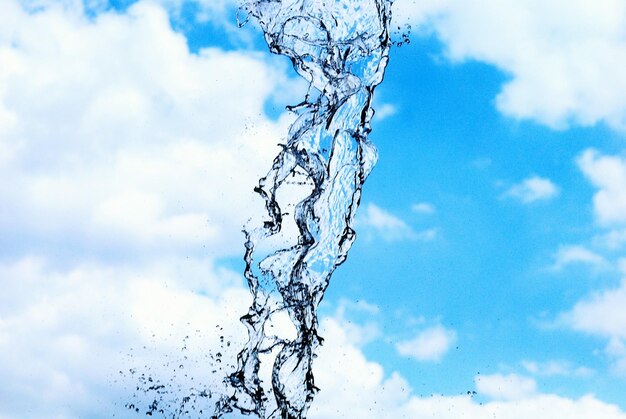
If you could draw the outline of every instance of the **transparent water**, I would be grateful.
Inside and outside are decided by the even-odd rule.
[[[356,236],[352,226],[361,195],[362,186],[377,160],[377,151],[368,139],[373,111],[371,106],[374,89],[383,79],[390,46],[389,27],[391,16],[391,0],[254,0],[243,3],[239,16],[241,25],[251,18],[262,28],[271,52],[289,57],[296,71],[311,84],[303,102],[289,108],[299,116],[290,128],[286,142],[267,175],[261,179],[255,190],[265,202],[266,215],[260,224],[246,227],[245,275],[254,301],[242,320],[248,331],[249,341],[239,354],[237,370],[226,379],[234,392],[218,401],[215,416],[221,417],[230,413],[252,415],[262,418],[304,418],[316,392],[312,363],[322,339],[318,334],[317,309],[336,267],[344,262]]]

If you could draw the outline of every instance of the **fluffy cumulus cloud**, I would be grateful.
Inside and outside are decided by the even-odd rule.
[[[67,268],[60,268],[42,259],[25,258],[13,263],[0,265],[0,278],[3,288],[0,307],[0,374],[4,378],[0,384],[0,418],[67,418],[80,417],[109,418],[116,414],[125,417],[124,403],[131,401],[136,382],[130,377],[126,380],[117,372],[137,368],[164,381],[172,392],[168,380],[170,372],[162,367],[169,356],[178,354],[187,334],[197,338],[196,343],[189,346],[188,358],[201,357],[200,349],[220,348],[219,336],[226,333],[215,328],[217,324],[225,328],[228,340],[235,345],[241,344],[245,332],[236,320],[248,301],[248,293],[240,287],[239,278],[232,273],[213,267],[210,262],[192,262],[182,259],[131,268],[93,263],[85,263]],[[207,380],[206,374],[201,374],[196,370],[196,378]],[[227,354],[227,362],[234,362],[232,354]],[[218,382],[220,377],[212,377],[213,382]]]
[[[349,341],[358,346],[362,346],[379,338],[382,334],[380,326],[377,320],[379,312],[379,308],[362,300],[355,302],[350,301],[346,299],[342,299],[339,303],[337,308],[333,316],[334,321],[336,321],[346,335]],[[366,320],[363,322],[357,322],[352,319],[363,316]]]
[[[592,243],[600,253],[593,252],[581,246],[562,247],[557,254],[556,266],[561,267],[575,262],[607,267],[626,275],[624,259],[619,257],[624,244],[624,226],[626,222],[626,159],[618,155],[604,155],[594,149],[588,149],[579,156],[577,163],[582,172],[596,190],[593,197],[593,208],[600,232],[593,238]],[[561,315],[561,321],[569,328],[605,339],[606,344],[604,352],[613,362],[614,371],[622,375],[626,375],[626,317],[622,308],[626,303],[626,279],[619,285],[596,291],[582,299],[569,310]]]
[[[444,43],[447,57],[454,62],[477,60],[498,67],[508,78],[496,99],[497,108],[505,114],[518,119],[529,119],[558,129],[577,123],[584,126],[604,123],[619,131],[626,131],[626,72],[620,70],[626,67],[626,3],[620,0],[603,0],[591,2],[583,0],[558,0],[547,3],[539,0],[484,0],[479,2],[466,0],[402,0],[396,2],[396,18],[411,22],[418,32],[433,33]]]
[[[447,329],[440,325],[437,325],[422,331],[412,339],[400,342],[396,344],[396,349],[399,354],[419,361],[439,361],[448,352],[450,348],[457,340],[457,335],[455,331]]]
[[[300,88],[287,78],[284,67],[254,53],[227,52],[212,47],[191,55],[184,37],[172,30],[167,12],[154,2],[138,2],[123,13],[105,11],[87,18],[80,1],[5,1],[0,2],[0,196],[0,288],[0,418],[67,418],[83,416],[110,418],[129,396],[116,374],[130,348],[156,347],[129,365],[161,365],[166,356],[177,351],[185,334],[204,333],[207,338],[195,348],[220,348],[214,325],[219,324],[232,332],[236,347],[246,333],[236,320],[250,300],[239,275],[216,266],[216,258],[241,254],[241,226],[255,205],[251,192],[257,178],[268,168],[289,118],[267,119],[263,110],[266,103]]]
[[[532,176],[519,183],[512,186],[505,192],[504,196],[515,198],[525,204],[527,204],[543,200],[548,200],[557,196],[559,192],[559,188],[549,179],[536,176]]]
[[[321,389],[312,407],[309,417],[316,419],[352,418],[375,419],[386,417],[414,419],[436,418],[441,419],[456,419],[460,418],[479,419],[494,417],[505,419],[551,418],[586,419],[626,419],[626,414],[616,406],[602,402],[592,395],[586,395],[578,399],[571,399],[537,391],[536,383],[530,378],[518,376],[489,375],[476,377],[475,388],[484,402],[474,398],[470,395],[446,396],[418,396],[405,378],[396,372],[386,373],[380,364],[367,359],[352,342],[336,320],[331,318],[322,322],[322,333],[326,338],[326,345],[321,349],[319,357],[316,361],[316,381]]]
[[[571,313],[571,321],[576,328],[585,331],[597,333],[606,336],[622,338],[626,338],[626,314],[623,309],[620,309],[626,301],[626,282],[613,289],[603,291],[593,295],[588,300],[578,303]]]
[[[28,15],[14,0],[0,4],[0,58],[3,63],[0,73],[0,116],[3,120],[0,141],[2,152],[0,191],[5,200],[0,213],[3,242],[11,241],[14,249],[38,243],[50,244],[62,236],[59,251],[72,245],[74,252],[101,251],[125,253],[207,246],[207,251],[230,254],[241,245],[238,231],[250,210],[249,192],[271,158],[287,123],[268,121],[263,115],[263,106],[275,91],[289,89],[290,84],[281,69],[252,54],[230,53],[215,49],[202,50],[198,55],[189,54],[184,37],[173,32],[163,9],[148,3],[136,4],[125,14],[104,13],[91,22],[73,9],[53,7]]]

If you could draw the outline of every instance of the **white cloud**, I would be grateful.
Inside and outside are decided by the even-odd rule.
[[[437,228],[430,228],[416,233],[416,239],[422,241],[426,242],[431,241],[438,237],[439,233],[439,229]]]
[[[181,258],[138,266],[115,266],[89,263],[63,268],[55,267],[52,261],[29,257],[10,264],[0,264],[0,285],[3,291],[0,297],[0,373],[0,418],[112,417],[114,413],[125,415],[117,409],[131,398],[134,382],[124,384],[116,372],[127,367],[143,368],[146,364],[157,376],[163,363],[181,347],[185,336],[200,330],[202,338],[197,346],[189,346],[190,356],[205,356],[197,351],[220,347],[219,335],[224,333],[236,348],[241,344],[245,329],[236,320],[249,302],[249,294],[241,288],[239,276],[222,269],[215,269],[209,261],[197,261]],[[200,378],[219,382],[221,377],[207,377],[205,372]],[[234,362],[234,354],[225,354],[227,362]],[[126,359],[132,347],[137,358]],[[223,326],[225,331],[214,328],[217,323]],[[150,351],[140,351],[146,345],[151,347]]]
[[[553,267],[555,270],[559,270],[570,265],[575,264],[588,265],[598,267],[607,266],[607,261],[602,256],[582,246],[574,245],[570,246],[563,246],[559,248],[554,257],[555,261]]]
[[[445,45],[447,57],[454,62],[476,60],[495,66],[509,77],[496,98],[497,108],[506,115],[520,119],[529,119],[557,128],[575,124],[586,126],[603,123],[619,131],[626,131],[626,72],[620,70],[626,67],[626,39],[623,34],[626,23],[626,3],[620,0],[584,1],[555,0],[548,3],[537,0],[485,0],[478,2],[467,0],[430,0],[426,1],[404,0],[394,3],[397,21],[408,21],[421,32],[434,33]]]
[[[622,309],[626,304],[626,281],[625,279],[619,287],[596,292],[586,299],[577,303],[572,310],[564,315],[564,319],[576,330],[587,332],[593,334],[610,338],[611,337],[626,338],[626,311]]]
[[[596,235],[593,239],[594,244],[601,246],[609,250],[613,251],[617,251],[622,249],[626,244],[626,229],[613,229],[606,232]]]
[[[356,229],[357,233],[363,233],[366,239],[380,238],[388,242],[392,242],[404,240],[417,240],[426,242],[434,239],[438,236],[438,231],[435,227],[418,232],[414,231],[406,222],[374,204],[370,204],[360,209],[356,224]]]
[[[504,196],[508,196],[517,199],[526,204],[542,200],[548,200],[558,195],[559,189],[553,182],[546,178],[542,178],[538,176],[532,176],[513,186],[505,192]]]
[[[367,359],[361,351],[351,342],[339,323],[331,318],[322,321],[322,334],[327,340],[315,362],[315,373],[316,383],[321,389],[316,398],[308,416],[313,419],[357,418],[363,419],[396,418],[425,419],[435,418],[442,419],[482,419],[492,417],[503,419],[532,419],[540,417],[578,419],[626,419],[626,414],[616,406],[602,402],[592,395],[586,395],[578,399],[571,399],[555,395],[538,393],[532,379],[515,376],[486,376],[476,380],[477,391],[481,385],[487,397],[495,396],[498,400],[479,403],[469,395],[457,396],[417,396],[405,378],[396,372],[386,373],[380,364]],[[521,385],[521,391],[510,386]],[[510,396],[507,401],[501,396]]]
[[[380,121],[384,120],[396,114],[398,110],[396,106],[389,103],[385,103],[380,105],[375,108],[375,120]]]
[[[384,240],[389,242],[407,239],[411,239],[415,237],[415,233],[412,228],[401,219],[374,204],[369,204],[361,209],[357,221],[356,232],[364,231],[366,235],[380,237]]]
[[[588,179],[598,190],[595,194],[593,200],[595,213],[598,220],[602,225],[621,224],[626,223],[626,158],[615,156],[605,156],[592,149],[587,149],[578,159],[578,163],[579,167]]]
[[[595,371],[587,367],[575,367],[570,362],[563,360],[552,360],[544,362],[539,362],[527,360],[522,361],[522,366],[531,374],[544,377],[561,376],[565,376],[569,377],[573,376],[578,377],[587,377],[593,375]]]
[[[614,358],[613,371],[617,374],[624,376],[626,376],[626,344],[623,339],[616,337],[612,337],[606,347],[605,352],[610,356]]]
[[[424,330],[412,339],[400,342],[396,344],[396,350],[402,356],[406,356],[421,361],[440,361],[457,339],[457,333],[453,330],[447,329],[440,325],[437,325]]]
[[[580,301],[568,312],[561,314],[560,318],[563,323],[574,330],[602,337],[607,340],[606,354],[614,360],[614,370],[621,374],[626,375],[626,352],[624,343],[626,339],[626,314],[623,308],[626,304],[626,280],[623,280],[619,287],[599,291]]]
[[[430,203],[426,202],[421,202],[413,205],[412,205],[411,209],[415,212],[417,213],[428,214],[433,214],[437,211],[434,205]]]
[[[333,319],[340,325],[349,341],[358,346],[362,346],[379,338],[382,334],[379,324],[375,317],[379,314],[379,308],[362,300],[355,302],[350,301],[346,299],[341,299],[334,314]],[[365,322],[354,321],[353,318],[360,315],[364,316]]]
[[[533,379],[513,374],[504,375],[500,374],[494,374],[492,375],[481,375],[476,377],[475,380],[477,391],[481,394],[492,399],[501,400],[518,400],[527,399],[535,394],[537,389],[536,383]]]
[[[184,37],[172,31],[166,13],[153,3],[138,2],[126,14],[104,13],[90,21],[74,8],[51,7],[32,15],[22,10],[15,1],[4,1],[0,7],[0,61],[0,116],[14,121],[0,132],[0,149],[9,151],[0,162],[0,194],[4,197],[0,212],[0,236],[24,247],[37,247],[53,241],[60,250],[71,247],[76,252],[132,254],[151,252],[184,251],[204,245],[217,256],[241,253],[241,228],[255,205],[262,205],[251,191],[259,176],[263,174],[277,149],[276,143],[287,129],[287,117],[273,123],[263,116],[263,105],[275,95],[290,95],[296,85],[285,77],[285,67],[273,65],[253,54],[207,49],[196,55],[189,53]]]
[[[204,383],[219,382],[219,376],[207,377],[207,350],[219,348],[219,337],[223,332],[237,349],[246,331],[236,319],[249,303],[249,294],[238,286],[238,275],[228,271],[215,269],[209,262],[178,259],[138,267],[115,267],[92,264],[56,269],[43,259],[26,258],[16,263],[0,265],[0,279],[3,290],[0,305],[0,372],[4,378],[0,384],[0,418],[68,418],[81,416],[99,418],[128,415],[123,406],[133,392],[133,378],[122,380],[116,372],[124,368],[148,366],[150,374],[163,379],[176,390],[182,377],[171,377],[172,372],[162,366],[179,353],[186,334],[194,338],[184,353],[186,371]],[[435,417],[444,419],[497,417],[507,419],[546,417],[625,419],[626,413],[589,395],[575,400],[554,395],[534,394],[521,400],[478,403],[469,396],[449,396],[417,397],[405,378],[396,372],[386,373],[381,365],[368,359],[353,340],[350,333],[334,317],[321,320],[321,334],[326,340],[315,363],[316,383],[321,389],[308,416],[315,419],[347,417],[371,418],[392,417],[418,419]],[[367,304],[349,305],[353,309],[372,313],[376,310]],[[224,352],[227,362],[233,362],[234,352]],[[485,390],[485,396],[502,396],[494,391]],[[129,359],[129,347],[136,349]],[[224,331],[214,328],[217,322]]]
[[[573,263],[585,263],[600,267],[605,266],[613,268],[621,273],[626,275],[626,265],[623,258],[609,261],[607,251],[620,252],[624,242],[623,226],[626,221],[626,161],[623,157],[602,155],[597,150],[589,149],[581,154],[577,160],[578,167],[597,190],[593,198],[593,207],[598,224],[606,229],[593,238],[592,243],[604,252],[606,257],[579,246],[566,247],[558,250],[555,267],[561,267]],[[559,320],[562,324],[574,330],[601,337],[608,341],[604,352],[613,362],[614,371],[626,376],[626,350],[622,350],[626,336],[626,317],[623,308],[626,303],[626,279],[619,286],[595,291],[578,302],[568,311],[560,315]]]
[[[212,47],[191,55],[184,37],[172,30],[168,15],[157,3],[140,1],[123,13],[103,13],[91,18],[84,16],[81,1],[39,2],[36,13],[25,11],[16,0],[0,1],[0,107],[0,245],[3,250],[0,268],[0,418],[126,417],[123,405],[133,391],[122,387],[117,375],[130,348],[155,347],[132,362],[140,367],[146,363],[157,368],[178,349],[184,336],[200,329],[206,338],[196,348],[220,348],[215,323],[234,335],[233,348],[239,348],[246,329],[237,322],[251,298],[241,286],[240,275],[215,267],[214,258],[242,254],[241,226],[258,203],[251,188],[269,166],[290,119],[268,120],[263,111],[266,102],[290,96],[300,87],[285,76],[286,68],[251,52],[226,52]],[[227,354],[234,363],[235,349]]]

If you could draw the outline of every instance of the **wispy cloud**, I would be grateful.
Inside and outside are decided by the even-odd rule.
[[[419,203],[413,204],[411,208],[413,212],[424,214],[433,214],[437,211],[434,205],[430,203],[426,202],[421,202]]]
[[[617,251],[622,249],[626,244],[626,229],[617,228],[619,229],[612,229],[594,236],[593,241],[595,245],[599,246],[611,251]]]
[[[368,204],[363,210],[362,215],[358,220],[358,225],[368,229],[371,232],[387,241],[395,241],[414,238],[415,234],[413,230],[408,224],[398,217],[383,209],[374,204]]]
[[[395,105],[388,103],[384,103],[375,107],[375,118],[377,121],[381,121],[395,115],[399,111]]]
[[[521,364],[528,373],[539,376],[551,377],[554,376],[563,376],[588,377],[596,373],[593,369],[586,367],[575,367],[571,362],[563,360],[551,360],[543,362],[524,360]]]
[[[554,256],[554,263],[552,267],[555,270],[560,270],[570,265],[576,264],[577,265],[586,265],[594,267],[602,267],[607,265],[607,262],[604,257],[582,246],[576,245],[572,245],[570,246],[563,246],[559,248]]]
[[[374,204],[369,204],[361,209],[361,213],[357,220],[357,231],[364,231],[370,238],[375,237],[379,237],[388,242],[410,239],[414,238],[415,234],[413,230],[405,221]]]
[[[387,242],[395,242],[405,240],[430,241],[436,238],[438,234],[438,228],[431,228],[420,231],[416,231],[402,219],[378,206],[371,203],[360,209],[360,213],[357,219],[356,228],[358,233],[362,233],[366,239],[373,240],[371,239],[379,238]]]

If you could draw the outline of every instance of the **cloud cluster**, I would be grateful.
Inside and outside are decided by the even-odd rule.
[[[565,417],[569,419],[625,419],[626,414],[616,406],[602,402],[592,395],[586,395],[576,400],[539,392],[535,381],[527,377],[512,375],[505,376],[498,374],[476,376],[474,388],[485,401],[481,401],[468,394],[454,396],[434,395],[417,395],[405,378],[396,372],[386,373],[380,364],[368,360],[363,354],[348,338],[346,333],[334,319],[326,319],[322,324],[322,335],[326,337],[326,345],[321,349],[319,357],[316,361],[316,381],[322,389],[315,400],[309,416],[313,419],[359,418],[370,419],[385,417],[416,419],[438,418],[443,419],[455,419],[459,418],[480,419],[491,417],[507,419],[523,419],[540,417],[553,418]]]
[[[570,327],[575,330],[604,338],[608,341],[604,353],[614,360],[613,368],[615,373],[626,376],[626,317],[623,308],[626,303],[626,279],[617,287],[596,292],[579,302],[568,312],[562,315],[562,320]]]
[[[13,248],[29,248],[42,244],[56,243],[60,251],[131,254],[157,250],[184,251],[206,244],[208,253],[220,256],[238,253],[241,237],[238,232],[250,212],[253,185],[264,172],[288,123],[284,118],[274,123],[264,116],[263,107],[278,92],[290,91],[294,85],[284,74],[284,69],[253,55],[207,48],[196,55],[188,53],[185,37],[172,31],[164,9],[148,3],[137,3],[125,14],[101,13],[93,22],[74,10],[57,6],[29,15],[13,0],[0,5],[0,55],[3,65],[0,74],[0,104],[1,132],[0,191],[5,200],[0,211],[0,229],[5,245],[11,241]]]
[[[625,260],[622,252],[624,240],[624,228],[626,224],[626,159],[618,155],[604,155],[596,150],[587,149],[577,159],[578,167],[596,190],[593,199],[593,209],[600,233],[596,235],[592,241],[598,253],[581,246],[570,246],[559,249],[555,266],[559,268],[574,263],[583,263],[597,267],[610,268],[626,277]],[[568,327],[577,331],[600,337],[606,340],[605,354],[613,361],[613,371],[621,375],[626,375],[626,317],[622,308],[626,303],[626,279],[622,279],[621,283],[609,288],[596,291],[577,302],[572,309],[561,315],[561,321]]]
[[[138,2],[123,13],[110,11],[87,17],[81,1],[53,1],[21,2],[10,0],[0,2],[0,194],[0,288],[0,418],[107,418],[128,415],[123,406],[135,386],[123,386],[117,372],[123,368],[150,366],[160,370],[165,358],[178,350],[184,336],[201,332],[205,338],[195,348],[220,349],[216,323],[232,334],[232,347],[239,347],[245,331],[237,320],[250,301],[240,276],[215,264],[217,258],[241,254],[241,227],[254,208],[252,188],[268,166],[290,119],[285,115],[274,121],[265,115],[264,106],[281,94],[283,100],[301,87],[286,76],[285,67],[254,53],[227,52],[213,47],[190,54],[185,37],[173,30],[166,10],[152,2]],[[155,347],[130,362],[124,362],[131,348]]]
[[[62,269],[43,259],[25,258],[14,263],[0,265],[0,278],[3,288],[0,310],[0,374],[4,378],[0,384],[0,418],[69,418],[82,416],[109,419],[115,413],[124,417],[124,403],[130,401],[136,382],[123,380],[119,373],[134,367],[152,371],[158,377],[167,379],[169,372],[161,368],[168,356],[178,352],[185,336],[201,331],[201,338],[195,346],[191,346],[189,356],[200,356],[199,348],[220,348],[219,334],[215,324],[226,326],[227,339],[240,346],[245,331],[236,319],[249,301],[248,293],[240,287],[239,278],[233,274],[216,268],[209,262],[193,262],[183,259],[133,268],[89,263]],[[195,371],[198,379],[218,381],[220,377],[208,377]],[[128,359],[134,348],[136,358]],[[198,287],[189,287],[194,278]],[[226,361],[233,362],[232,355]]]
[[[466,0],[405,0],[396,2],[396,17],[402,21],[409,21],[419,32],[434,33],[444,45],[446,55],[453,63],[474,60],[490,64],[501,70],[508,78],[496,99],[497,108],[506,115],[519,119],[530,119],[557,129],[574,124],[586,126],[602,123],[622,132],[626,130],[626,72],[620,70],[626,67],[626,5],[621,0],[604,0],[595,2],[558,0],[547,3],[537,0],[486,0],[478,2]]]

